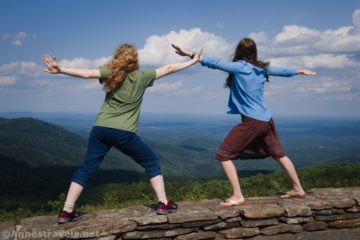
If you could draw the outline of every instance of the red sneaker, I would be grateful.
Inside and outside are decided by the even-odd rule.
[[[172,201],[168,198],[167,199],[168,204],[166,204],[162,202],[158,202],[157,209],[157,214],[161,215],[165,215],[169,213],[173,213],[177,211],[177,204]]]
[[[61,224],[69,222],[76,221],[80,219],[82,214],[79,212],[74,211],[70,213],[69,213],[65,211],[60,211],[58,214],[58,224]]]

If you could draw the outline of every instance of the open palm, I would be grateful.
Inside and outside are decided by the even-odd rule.
[[[43,57],[43,60],[47,67],[48,68],[44,68],[44,71],[52,74],[55,74],[60,72],[60,68],[59,66],[54,59],[47,54],[46,53]]]

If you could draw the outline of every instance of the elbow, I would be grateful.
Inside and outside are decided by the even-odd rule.
[[[82,74],[81,78],[87,79],[91,78],[91,74],[87,73],[83,73],[85,74]]]

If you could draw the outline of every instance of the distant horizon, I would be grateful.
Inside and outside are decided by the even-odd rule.
[[[49,115],[53,114],[54,115],[58,114],[73,115],[91,115],[96,116],[98,112],[86,112],[64,111],[53,111],[55,112],[46,111],[0,111],[0,117],[3,117],[5,115],[19,115],[17,117],[21,117],[22,114],[26,117],[32,114],[34,115],[38,114],[39,115]],[[226,112],[222,113],[196,112],[198,113],[192,112],[147,112],[144,111],[140,113],[140,116],[145,114],[146,115],[168,115],[169,117],[178,115],[179,116],[190,116],[194,117],[209,116],[213,116],[220,117],[222,116],[230,118],[235,118],[240,117],[240,114],[227,114]],[[360,120],[360,117],[354,116],[341,116],[335,115],[337,116],[321,115],[295,115],[277,114],[273,114],[272,117],[275,118],[287,118],[294,119],[292,118],[303,119],[316,119],[323,120],[327,118],[333,120],[341,119],[348,120]]]

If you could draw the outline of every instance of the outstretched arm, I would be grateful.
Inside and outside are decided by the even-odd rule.
[[[171,74],[180,71],[193,65],[198,62],[202,55],[202,50],[197,54],[189,61],[181,63],[172,64],[166,65],[162,67],[156,69],[156,79],[159,79],[169,74]]]
[[[312,76],[317,75],[317,72],[301,68],[289,68],[277,67],[273,67],[269,66],[266,70],[269,75],[274,76],[289,77],[297,75],[308,75]]]
[[[46,68],[44,68],[44,71],[53,74],[65,74],[70,76],[84,78],[91,79],[96,78],[94,79],[99,79],[100,77],[100,73],[99,69],[80,69],[64,68],[59,66],[54,59],[47,54],[43,56],[43,60],[46,66]]]
[[[200,61],[202,66],[205,66],[212,69],[217,69],[230,73],[241,72],[245,72],[247,71],[243,68],[245,63],[241,62],[229,62],[206,56],[200,56],[202,57],[198,60]],[[181,56],[187,56],[192,58],[195,54],[193,52],[182,49],[179,45],[172,44],[172,46],[175,50],[176,53]]]

